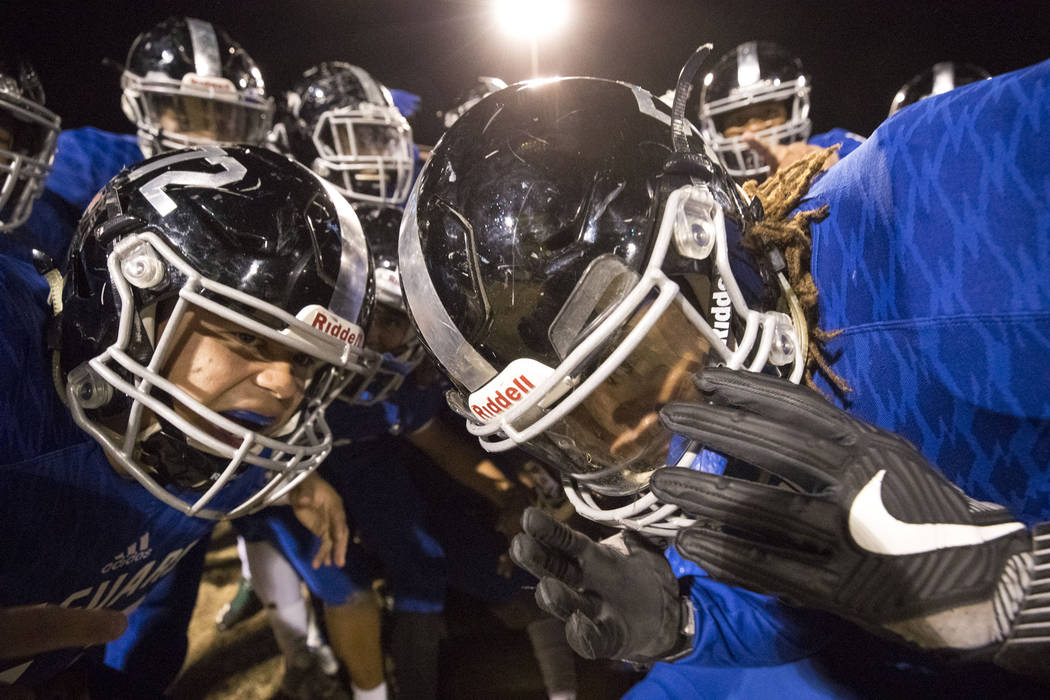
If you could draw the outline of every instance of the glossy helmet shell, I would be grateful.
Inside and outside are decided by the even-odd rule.
[[[171,17],[138,36],[130,47],[121,80],[123,111],[137,127],[140,146],[146,156],[189,146],[209,144],[262,144],[272,125],[274,108],[257,65],[250,55],[221,28],[202,20],[185,17]],[[165,112],[179,115],[174,128],[164,123]],[[197,128],[209,131],[209,135],[197,134]]]
[[[688,257],[665,245],[658,258],[653,255],[670,196],[690,184],[690,178],[664,170],[673,153],[669,109],[644,89],[620,82],[590,78],[569,78],[516,84],[485,98],[458,120],[436,146],[406,207],[398,251],[408,309],[430,354],[457,387],[449,397],[454,409],[478,424],[468,397],[490,384],[516,362],[524,360],[555,369],[577,361],[580,348],[599,337],[589,354],[569,370],[573,387],[590,380],[623,339],[616,331],[602,337],[598,330],[604,319],[613,317],[612,305],[592,320],[574,317],[574,294],[587,274],[608,260],[644,281],[654,265],[673,299],[680,287],[700,317],[709,317],[718,279],[729,274],[728,263],[717,269],[713,258]],[[763,279],[739,244],[740,233],[749,223],[747,207],[735,185],[694,130],[687,136],[699,163],[704,163],[704,186],[727,221],[724,249],[743,295],[758,307],[770,304]],[[482,444],[495,451],[519,443],[566,472],[580,471],[546,442],[539,426],[578,391],[574,389],[550,413],[517,436]],[[611,473],[588,486],[614,496],[645,489],[653,464],[647,464],[636,474]],[[736,320],[725,342],[715,339],[726,357],[732,354]]]
[[[457,96],[452,108],[439,114],[446,129],[452,126],[463,114],[487,95],[507,87],[506,82],[499,78],[488,76],[479,76],[471,86]]]
[[[725,136],[724,121],[727,115],[752,105],[772,102],[785,103],[787,114],[785,123],[754,132],[754,137],[762,141],[784,145],[808,139],[811,133],[810,108],[810,82],[799,59],[777,44],[765,41],[743,43],[722,56],[706,76],[701,90],[699,116],[702,130],[730,174],[739,181],[768,176],[769,167],[758,153],[751,148],[742,136]]]
[[[889,115],[893,115],[898,111],[925,98],[942,94],[967,84],[991,78],[991,74],[983,68],[972,64],[951,62],[939,62],[915,76],[899,89],[891,104]]]
[[[551,340],[547,331],[587,266],[599,255],[614,254],[636,273],[644,267],[670,179],[662,169],[672,150],[668,108],[642,89],[620,82],[587,78],[570,78],[517,84],[487,97],[443,136],[420,177],[414,212],[423,260],[444,309],[469,344],[497,369],[523,352],[543,363],[557,365],[562,353]],[[469,372],[447,371],[464,390],[472,391],[490,377],[471,377]],[[735,208],[733,185],[724,179],[716,189],[730,211]],[[697,270],[694,262],[672,257],[667,266],[691,272]],[[402,246],[402,267],[407,264]]]
[[[327,62],[308,69],[285,96],[280,118],[291,155],[331,182],[350,201],[382,205],[402,205],[411,185],[415,153],[411,128],[394,104],[390,92],[361,67],[342,62]]]

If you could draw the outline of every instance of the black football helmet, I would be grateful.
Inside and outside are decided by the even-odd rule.
[[[799,381],[805,362],[799,319],[775,310],[780,294],[772,277],[760,270],[740,245],[741,236],[757,213],[683,114],[673,138],[671,109],[640,87],[592,77],[523,82],[485,97],[450,128],[436,146],[409,199],[401,228],[399,257],[406,304],[427,350],[456,386],[448,400],[489,452],[521,446],[563,472],[570,501],[587,518],[663,535],[688,522],[674,507],[659,504],[647,488],[650,474],[664,464],[672,436],[658,426],[655,413],[662,402],[695,397],[690,376],[712,361],[753,371],[777,371]],[[675,147],[684,140],[690,152]]]
[[[273,101],[267,95],[263,79],[255,62],[224,30],[202,20],[185,17],[172,17],[136,37],[130,48],[121,80],[123,112],[136,126],[141,150],[147,156],[188,146],[212,144],[263,144],[273,122]]]
[[[5,58],[0,60],[0,182],[0,231],[7,231],[19,227],[29,217],[34,201],[42,192],[53,161],[60,124],[59,117],[44,106],[45,96],[37,74],[26,61]]]
[[[58,323],[56,366],[72,416],[131,475],[162,501],[188,514],[207,518],[236,517],[273,501],[310,473],[331,450],[331,436],[324,419],[324,408],[354,375],[370,376],[380,359],[362,346],[374,297],[369,253],[355,213],[333,187],[290,159],[260,148],[209,146],[163,154],[120,173],[92,201],[71,244]],[[319,362],[296,413],[284,425],[261,428],[234,411],[214,412],[163,376],[177,325],[189,308],[207,311],[259,338]],[[228,481],[254,465],[269,474],[252,498],[223,510],[205,508]],[[203,429],[184,417],[190,411],[211,428]]]
[[[415,152],[411,128],[394,104],[390,92],[362,68],[342,62],[326,62],[307,70],[293,88],[286,93],[280,118],[291,155],[334,184],[339,191],[351,201],[383,205],[401,205],[407,197],[413,175]]]
[[[368,334],[397,332],[400,342],[384,352],[384,362],[368,382],[352,385],[339,397],[351,403],[369,405],[384,401],[401,386],[405,378],[415,370],[425,355],[414,328],[408,321],[401,285],[397,253],[399,228],[403,210],[392,206],[380,207],[361,204],[355,208],[372,255],[375,285],[376,306]]]
[[[983,68],[972,64],[951,62],[938,62],[913,78],[900,88],[892,100],[889,115],[893,115],[898,111],[925,98],[943,94],[963,85],[991,78],[991,74]]]
[[[499,78],[488,76],[479,76],[474,83],[468,89],[461,93],[453,103],[453,107],[443,112],[438,113],[446,129],[450,127],[469,109],[487,95],[507,87],[506,82]]]
[[[752,135],[760,141],[784,145],[809,139],[812,126],[809,118],[810,100],[810,82],[799,59],[777,44],[765,41],[752,41],[740,45],[722,56],[704,79],[700,100],[699,116],[701,129],[731,175],[739,180],[767,177],[770,168],[758,153],[748,145],[743,136],[733,133],[733,127],[750,113],[757,118],[756,124],[769,123],[754,130]]]

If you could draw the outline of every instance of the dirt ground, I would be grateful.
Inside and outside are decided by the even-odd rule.
[[[213,700],[232,698],[240,700],[264,700],[280,697],[279,688],[283,673],[283,664],[264,612],[225,632],[217,631],[215,620],[219,608],[233,597],[240,575],[240,565],[232,531],[226,522],[216,529],[206,560],[206,566],[189,632],[189,646],[185,664],[172,692],[176,700]]]
[[[174,700],[266,700],[286,697],[278,691],[283,675],[283,663],[263,612],[225,632],[219,632],[214,624],[218,609],[234,595],[240,572],[234,536],[228,524],[222,523],[215,531],[207,557],[205,572],[189,632],[189,645],[186,663],[172,690]],[[449,598],[446,614],[450,637],[443,643],[439,698],[446,699],[541,700],[547,696],[524,631],[508,630],[482,606],[464,597]],[[641,675],[614,663],[590,662],[576,658],[580,700],[602,700],[620,697]]]

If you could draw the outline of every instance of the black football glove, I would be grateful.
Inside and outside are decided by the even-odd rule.
[[[1033,565],[1044,558],[1026,528],[999,505],[975,501],[949,482],[906,440],[849,416],[810,390],[771,376],[711,368],[697,378],[697,385],[710,403],[667,405],[661,412],[662,423],[670,430],[777,476],[768,483],[676,468],[661,469],[650,481],[656,497],[698,517],[697,524],[679,533],[676,544],[682,554],[701,565],[713,577],[757,591],[781,595],[803,605],[825,609],[872,628],[886,630],[922,647],[934,649],[995,649],[1007,636],[1016,636],[1029,604],[1024,598],[1037,574]]]
[[[586,659],[615,658],[641,663],[672,658],[692,649],[692,606],[680,595],[678,582],[665,558],[633,533],[621,533],[599,544],[536,508],[528,508],[522,518],[523,531],[513,539],[510,551],[512,559],[539,579],[536,594],[537,603],[542,609],[566,622],[566,637],[573,649]]]

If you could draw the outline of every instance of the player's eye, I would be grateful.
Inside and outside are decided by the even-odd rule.
[[[257,346],[261,341],[256,335],[245,332],[234,332],[233,337],[239,342],[246,346],[253,347]]]
[[[315,358],[305,353],[297,353],[292,357],[292,361],[297,367],[310,368],[318,361]]]

